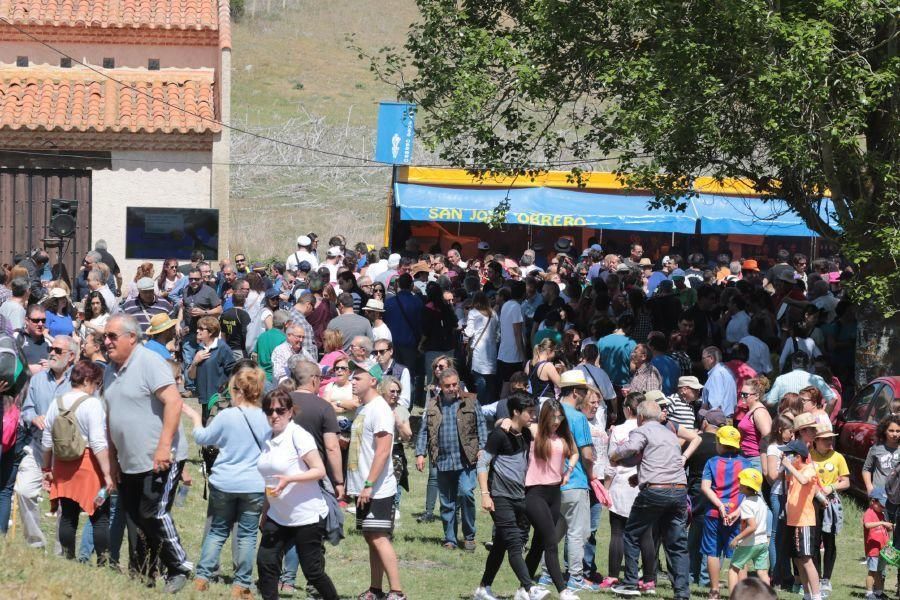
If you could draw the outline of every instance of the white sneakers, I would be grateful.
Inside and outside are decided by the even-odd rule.
[[[579,600],[578,596],[575,592],[568,588],[566,588],[559,593],[559,600]]]
[[[550,596],[550,591],[538,585],[532,585],[530,592],[525,590],[524,588],[519,588],[514,596],[514,600],[544,600]]]
[[[475,591],[473,596],[473,600],[499,600],[497,597],[493,595],[489,587],[478,587]]]

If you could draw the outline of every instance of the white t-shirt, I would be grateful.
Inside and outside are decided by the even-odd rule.
[[[377,326],[373,325],[372,328],[373,336],[373,340],[385,339],[391,341],[392,341],[392,336],[389,328],[383,321],[382,324]]]
[[[797,351],[804,351],[810,359],[812,359],[821,355],[820,350],[812,339],[808,338],[798,338],[790,337],[785,340],[779,362],[782,370],[790,366],[789,361],[792,354]]]
[[[0,314],[7,319],[14,330],[18,330],[25,327],[26,310],[21,304],[10,299],[3,303],[2,307],[0,307]]]
[[[761,544],[768,544],[769,538],[767,527],[768,508],[760,495],[749,497],[745,497],[740,506],[740,519],[744,520],[752,518],[755,520],[756,528],[754,534],[742,539],[739,543],[740,546],[755,546]]]
[[[773,456],[777,458],[778,466],[778,476],[772,484],[770,493],[776,495],[785,495],[786,493],[784,489],[784,468],[781,462],[784,453],[779,448],[779,444],[770,443],[766,451],[766,456]]]
[[[318,452],[314,438],[300,426],[291,421],[280,435],[267,439],[259,459],[257,467],[263,478],[276,475],[293,475],[307,472],[309,469],[302,457],[310,452]],[[278,496],[268,496],[269,508],[266,516],[280,525],[293,527],[312,524],[327,516],[328,508],[317,480],[288,484]]]
[[[521,305],[517,302],[513,300],[507,300],[502,306],[500,314],[500,340],[498,356],[498,360],[507,363],[519,363],[525,360],[524,355],[519,351],[519,347],[516,343],[514,325],[517,323],[523,323],[524,321]]]
[[[312,270],[317,269],[319,264],[317,257],[305,250],[297,250],[297,251],[288,256],[285,262],[286,271],[296,271],[299,267],[300,262],[307,261],[310,265]]]
[[[358,445],[358,453],[355,470],[348,468],[347,475],[347,495],[359,495],[363,489],[366,479],[370,473],[375,454],[375,442],[376,434],[386,432],[393,438],[395,426],[394,416],[390,407],[383,397],[377,396],[359,408],[351,429],[351,450]],[[397,486],[392,461],[389,457],[382,472],[374,482],[372,493],[373,500],[395,496]]]
[[[739,340],[739,343],[745,344],[748,348],[749,352],[749,356],[747,364],[759,374],[772,373],[771,357],[769,347],[763,341],[756,337],[751,335],[747,335]]]
[[[102,401],[96,397],[88,395],[75,412],[75,420],[82,438],[95,454],[108,448],[107,439],[106,411]],[[57,399],[53,398],[48,407],[45,418],[45,426],[42,433],[41,443],[44,450],[52,450],[53,446],[52,433],[53,424],[58,416]],[[62,403],[65,409],[69,409],[80,398],[86,394],[80,391],[74,390],[62,394]]]

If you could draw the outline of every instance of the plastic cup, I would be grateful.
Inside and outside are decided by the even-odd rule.
[[[277,495],[275,491],[279,483],[279,478],[276,476],[266,476],[265,479],[265,491],[267,496],[275,496]]]

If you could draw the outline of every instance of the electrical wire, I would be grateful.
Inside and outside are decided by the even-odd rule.
[[[122,159],[115,160],[165,164],[176,164],[277,167],[290,168],[383,168],[396,166],[394,164],[320,149],[264,135],[211,118],[203,116],[176,105],[120,80],[74,57],[27,31],[4,16],[0,16],[0,21],[10,26],[26,37],[60,55],[117,84],[147,97],[154,102],[158,102],[201,120],[219,125],[232,131],[247,135],[273,143],[337,158],[365,163],[364,165],[321,164],[307,165],[299,165],[287,163],[248,163],[198,162]],[[584,165],[616,158],[617,157],[603,157],[557,161],[548,161],[539,164],[533,163],[524,168],[539,170],[552,167]],[[497,167],[466,166],[461,168],[472,170],[489,170]],[[453,167],[446,164],[425,164],[417,167]],[[55,154],[57,156],[67,156],[73,158],[97,158],[84,156]],[[649,157],[651,154],[639,154],[635,157]],[[518,170],[524,167],[506,165]],[[7,152],[23,152],[11,150],[1,150]]]

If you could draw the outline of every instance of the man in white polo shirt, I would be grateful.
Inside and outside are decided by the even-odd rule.
[[[356,497],[356,529],[361,531],[368,545],[371,571],[370,588],[358,597],[362,600],[406,600],[400,581],[398,562],[391,538],[394,522],[394,498],[397,488],[391,457],[395,424],[391,408],[377,390],[382,374],[381,367],[372,358],[360,362],[351,361],[353,394],[359,398],[362,404],[352,425],[346,485],[348,495]],[[382,581],[386,574],[390,587],[387,596],[383,594]]]

